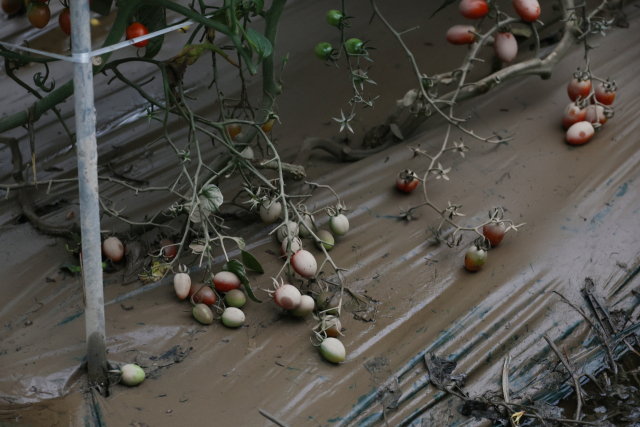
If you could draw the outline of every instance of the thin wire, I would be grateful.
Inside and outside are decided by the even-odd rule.
[[[11,48],[33,53],[52,58],[74,63],[90,63],[93,57],[99,56],[107,53],[127,47],[136,43],[150,39],[179,29],[196,23],[192,20],[190,20],[185,22],[171,26],[149,34],[132,39],[126,40],[120,43],[93,51],[84,53],[74,53],[70,56],[66,56],[30,48],[0,41],[0,45]]]

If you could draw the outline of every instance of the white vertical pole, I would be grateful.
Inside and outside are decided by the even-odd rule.
[[[91,50],[91,37],[89,0],[70,0],[72,53],[75,58],[87,57],[84,62],[74,64],[75,109],[81,225],[83,262],[86,302],[85,314],[86,324],[87,356],[89,380],[103,387],[106,383],[107,367],[106,354],[103,282],[101,260],[101,249],[97,162],[97,148],[95,131],[96,119],[94,100],[92,63],[88,55]]]

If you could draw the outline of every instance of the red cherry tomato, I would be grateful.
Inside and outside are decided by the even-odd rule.
[[[574,77],[570,82],[567,89],[569,98],[573,101],[575,101],[579,98],[584,99],[589,95],[591,88],[591,80],[584,80],[580,81]]]
[[[540,15],[540,6],[537,0],[513,0],[513,5],[516,12],[524,21],[529,22],[535,22]]]
[[[59,16],[59,25],[63,32],[67,35],[71,35],[70,9],[68,8],[64,8],[61,12]]]
[[[126,30],[126,37],[128,40],[143,36],[149,33],[148,29],[142,24],[137,21],[129,26]],[[132,44],[139,48],[146,46],[150,40],[145,40]]]
[[[396,181],[396,185],[399,190],[405,193],[409,193],[415,189],[418,185],[419,181],[416,175],[413,171],[407,169],[407,170],[401,172],[398,176]]]
[[[603,126],[608,120],[608,119],[604,113],[604,108],[600,105],[589,105],[585,110],[585,115],[584,120],[593,124],[598,123]]]
[[[483,17],[487,14],[489,9],[488,5],[485,0],[462,0],[459,6],[459,10],[462,16],[467,19],[475,20],[479,19]]]
[[[206,305],[211,305],[215,303],[217,298],[215,292],[209,286],[203,285],[201,282],[196,284],[192,284],[189,293],[189,299],[197,304],[202,303]]]
[[[483,234],[489,241],[492,247],[497,246],[503,239],[505,234],[506,228],[505,224],[502,222],[497,223],[490,223],[483,226]]]
[[[448,30],[446,34],[446,40],[450,43],[456,45],[462,45],[474,43],[476,36],[469,31],[476,31],[475,27],[468,25],[455,25]]]
[[[273,127],[275,120],[276,119],[272,119],[263,124],[262,126],[262,130],[266,133],[270,132]]]
[[[494,51],[497,57],[503,62],[508,63],[514,60],[517,55],[518,51],[518,45],[514,35],[509,32],[502,32],[495,35],[494,47]]]
[[[615,90],[608,90],[602,82],[595,88],[595,94],[596,100],[602,104],[607,105],[611,105],[615,98],[616,94]]]
[[[174,242],[168,239],[162,239],[160,242],[161,249],[162,247],[164,257],[169,261],[173,260],[177,254],[178,250],[178,246],[173,244],[175,243]]]

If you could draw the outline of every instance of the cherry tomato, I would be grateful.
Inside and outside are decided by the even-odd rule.
[[[503,62],[508,63],[514,60],[517,55],[518,51],[518,45],[514,35],[508,32],[502,32],[495,36],[494,46],[494,50],[497,57]]]
[[[228,134],[232,140],[239,134],[240,134],[242,130],[242,126],[239,124],[230,124],[226,126]]]
[[[567,131],[566,136],[566,140],[569,144],[574,145],[581,145],[589,141],[593,136],[595,131],[592,124],[586,121],[582,121],[571,126]]]
[[[487,258],[487,253],[484,249],[480,248],[479,249],[474,243],[468,250],[465,257],[465,266],[468,271],[475,272],[481,269],[485,263]]]
[[[162,239],[160,242],[161,249],[162,247],[164,257],[169,261],[173,260],[177,254],[178,250],[178,246],[173,244],[175,243],[174,242],[168,239]]]
[[[46,4],[38,2],[32,2],[28,9],[28,19],[31,24],[36,28],[41,29],[45,27],[49,22],[51,13],[49,8]]]
[[[335,10],[329,10],[326,15],[326,19],[329,24],[333,26],[338,26],[342,20],[343,16],[339,11]]]
[[[585,115],[584,120],[593,124],[598,123],[603,126],[608,120],[608,119],[604,113],[604,107],[600,105],[589,105],[585,110]]]
[[[462,16],[467,19],[475,20],[479,19],[483,17],[487,14],[489,9],[488,5],[485,0],[462,0],[459,6],[459,10]]]
[[[567,89],[569,98],[573,101],[575,101],[579,98],[584,99],[589,95],[591,88],[591,80],[584,80],[580,81],[574,77],[570,82]]]
[[[19,11],[22,5],[22,1],[20,0],[2,0],[1,5],[2,9],[6,14],[10,15],[15,13]]]
[[[574,124],[585,120],[585,116],[587,111],[586,109],[582,109],[573,102],[566,107],[564,115],[562,120],[563,126],[567,129],[571,127]]]
[[[126,30],[126,37],[128,40],[143,36],[149,33],[148,29],[142,24],[137,21],[129,26]],[[149,40],[145,40],[132,44],[140,49],[148,44]]]
[[[540,15],[540,6],[537,0],[513,0],[513,5],[516,12],[524,21],[529,22],[535,22]]]
[[[331,53],[333,49],[331,45],[329,43],[323,42],[322,43],[318,43],[315,48],[315,56],[324,61],[328,60],[331,56]]]
[[[595,94],[596,100],[602,104],[607,105],[611,105],[615,99],[616,93],[614,90],[608,90],[602,82],[595,88]]]
[[[502,221],[498,223],[490,223],[483,226],[483,234],[487,239],[491,245],[493,247],[497,246],[503,239],[505,234],[506,226]]]
[[[450,43],[454,45],[459,45],[472,44],[475,40],[476,37],[471,31],[475,32],[476,31],[475,27],[468,25],[455,25],[448,30],[446,34],[446,40]]]
[[[262,130],[266,133],[270,132],[273,127],[275,120],[276,119],[272,119],[263,124],[262,126]]]
[[[365,53],[365,51],[363,47],[363,42],[357,38],[353,38],[348,40],[345,43],[345,47],[347,52],[352,55],[357,55]]]
[[[217,298],[215,292],[209,286],[203,285],[201,282],[196,284],[192,284],[189,293],[189,299],[197,304],[201,303],[207,305],[211,305],[215,303]]]
[[[61,12],[59,16],[59,25],[62,30],[65,34],[70,36],[71,34],[70,10],[69,8],[64,8]]]
[[[400,191],[405,193],[409,193],[415,189],[418,185],[419,181],[416,175],[413,171],[407,169],[407,170],[401,172],[398,176],[396,182],[397,187]]]

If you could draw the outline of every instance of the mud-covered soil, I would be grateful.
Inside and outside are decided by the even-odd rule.
[[[559,299],[556,290],[578,305],[587,306],[580,292],[586,277],[592,277],[605,306],[624,310],[630,324],[638,323],[637,297],[640,244],[640,183],[639,48],[640,8],[628,5],[629,29],[614,29],[590,55],[596,74],[617,79],[616,115],[585,147],[566,146],[560,119],[566,105],[566,82],[582,61],[582,51],[576,47],[546,81],[531,77],[509,83],[459,108],[458,116],[471,116],[469,126],[482,135],[492,132],[515,138],[495,147],[464,138],[471,152],[446,158],[452,181],[436,181],[430,188],[437,204],[461,203],[469,225],[485,218],[491,206],[504,206],[507,217],[528,224],[491,251],[484,269],[474,274],[462,269],[467,242],[455,249],[432,243],[430,227],[437,226],[437,215],[425,210],[413,222],[400,219],[400,208],[421,203],[420,195],[400,195],[394,187],[396,173],[407,168],[423,172],[427,165],[406,147],[434,148],[441,143],[445,130],[442,120],[432,118],[409,140],[357,163],[341,164],[322,152],[313,154],[306,169],[309,180],[331,185],[348,205],[351,230],[331,252],[345,273],[351,289],[376,301],[374,323],[349,314],[342,321],[347,358],[340,366],[327,364],[309,341],[312,321],[288,318],[270,301],[246,306],[247,323],[239,330],[197,324],[174,294],[170,282],[145,288],[139,281],[123,287],[124,265],[104,279],[109,360],[140,363],[150,376],[139,388],[112,387],[110,398],[84,393],[81,365],[86,350],[81,279],[59,269],[62,264],[75,261],[64,240],[40,234],[22,218],[15,193],[0,203],[0,367],[0,423],[39,426],[95,425],[128,426],[272,425],[257,412],[260,407],[293,426],[383,425],[382,397],[389,425],[432,425],[484,423],[460,414],[454,401],[430,384],[424,354],[431,353],[457,361],[457,368],[468,375],[465,391],[473,395],[500,390],[503,359],[511,354],[510,384],[514,393],[548,370],[553,356],[541,335],[546,333],[567,351],[573,363],[596,371],[605,361],[597,337],[582,317]],[[318,41],[335,39],[334,30],[323,21],[328,4],[291,1],[283,17],[276,55],[290,55],[277,108],[282,121],[273,131],[284,159],[292,162],[305,136],[337,137],[335,118],[350,97],[344,68],[326,67],[310,53]],[[167,146],[154,142],[161,130],[144,118],[145,105],[134,91],[99,75],[95,80],[101,172],[108,173],[107,159],[118,172],[161,186],[172,180],[177,161]],[[380,96],[374,109],[363,111],[352,144],[356,145],[368,128],[383,121],[391,106],[416,83],[405,57],[377,19],[369,25],[368,1],[353,1],[354,34],[375,44],[372,95]],[[429,21],[433,2],[384,2],[382,12],[401,30],[421,26],[405,36],[423,71],[429,75],[458,67],[466,48],[449,49],[444,40],[445,29],[459,21],[454,7]],[[40,181],[77,175],[74,151],[52,113],[36,124]],[[231,219],[227,222],[265,266],[266,274],[249,276],[254,285],[266,287],[281,265],[276,242],[262,223]],[[74,185],[28,192],[44,219],[65,224],[80,217]],[[1,22],[0,39],[13,42],[29,39],[32,47],[64,51],[67,41],[53,24],[38,33],[19,19]],[[105,183],[100,190],[134,219],[172,204],[171,198],[133,193]],[[185,82],[197,113],[215,117],[214,99],[203,89],[211,82],[210,64],[204,59],[188,70]],[[27,108],[34,101],[0,72],[2,116]],[[12,182],[9,150],[0,150],[0,182]],[[188,35],[167,35],[165,60],[177,53]],[[222,86],[228,95],[237,92],[233,70],[223,69]],[[65,82],[71,74],[70,65],[51,67],[57,82]],[[123,68],[137,82],[147,81],[150,69]],[[20,138],[24,157],[30,148],[24,129],[9,134]],[[73,124],[72,99],[60,106],[64,117]],[[490,60],[475,69],[476,76],[489,72],[491,49],[482,56]],[[176,121],[170,130],[177,141],[187,128]],[[232,198],[236,183],[221,182],[224,194]],[[109,18],[95,29],[96,40],[105,36]],[[103,229],[127,229],[112,219],[105,219]],[[330,193],[320,193],[312,202],[329,204]],[[204,155],[211,162],[220,151],[210,148]],[[289,190],[303,190],[302,183],[288,182]],[[256,94],[260,83],[253,78],[249,88]],[[32,65],[22,72],[28,77],[37,70]],[[525,43],[520,55],[532,55]]]

